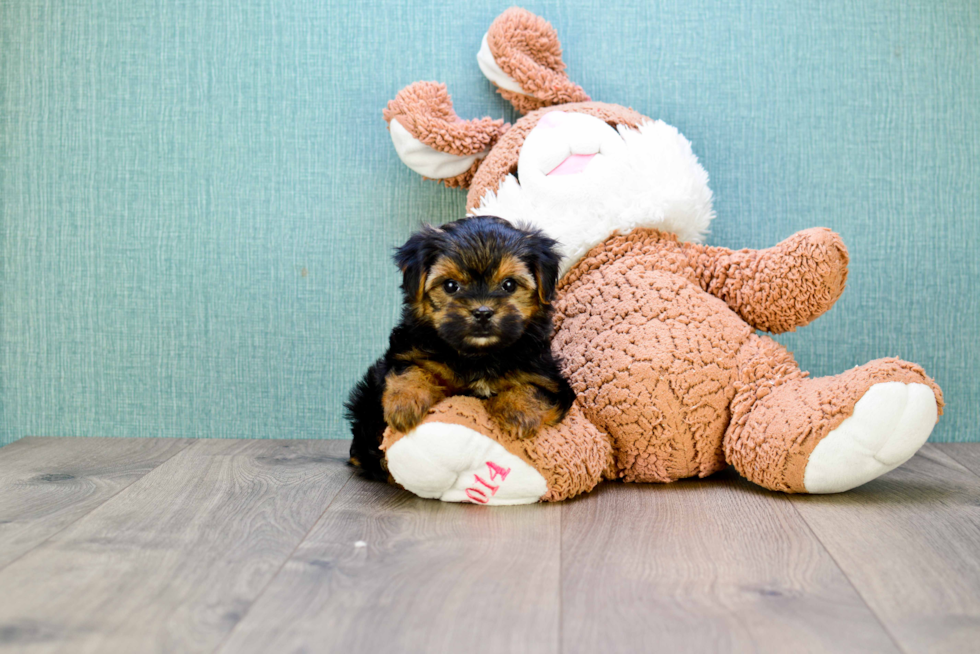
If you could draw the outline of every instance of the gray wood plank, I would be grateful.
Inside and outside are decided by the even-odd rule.
[[[181,439],[43,438],[23,438],[0,449],[0,569],[89,512],[188,446],[193,441]]]
[[[0,571],[0,649],[21,652],[209,652],[214,650],[269,582],[352,474],[344,464],[347,441],[223,441],[198,441],[60,533]]]
[[[765,491],[727,471],[704,480],[690,480],[664,485],[606,484],[591,495],[564,505],[562,547],[562,641],[564,653],[668,651],[673,652],[897,652],[892,640],[790,504],[787,496]]]
[[[953,459],[976,474],[980,476],[980,443],[948,443],[938,444],[931,445]]]
[[[560,505],[485,508],[419,499],[394,487],[353,478],[220,651],[229,653],[350,652],[529,652],[547,654],[558,650],[560,530]]]
[[[796,508],[842,568],[868,605],[872,608],[906,652],[977,652],[980,642],[980,479],[929,443],[912,460],[887,475],[847,493],[833,496],[801,496],[793,499]]]

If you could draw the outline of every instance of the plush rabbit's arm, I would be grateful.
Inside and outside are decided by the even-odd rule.
[[[806,325],[830,309],[843,292],[847,276],[848,253],[839,235],[826,228],[814,228],[799,232],[772,247],[759,250],[731,250],[721,247],[687,246],[689,259],[695,270],[696,279],[705,290],[724,301],[754,328],[773,333],[782,333]]]

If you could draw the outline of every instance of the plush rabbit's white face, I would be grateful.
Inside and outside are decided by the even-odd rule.
[[[713,217],[712,196],[706,175],[687,141],[676,129],[660,121],[652,121],[625,107],[592,101],[582,88],[567,78],[556,31],[547,21],[519,8],[510,8],[495,20],[482,41],[476,62],[504,98],[525,116],[512,126],[488,117],[464,120],[455,114],[446,86],[430,82],[417,82],[402,89],[384,110],[395,147],[403,162],[416,172],[450,186],[470,187],[467,203],[470,215],[495,215],[515,223],[529,223],[561,243],[564,273],[591,249],[615,233],[625,233],[637,227],[656,228],[676,234],[680,240],[701,241]]]
[[[583,178],[587,178],[594,183],[607,176],[614,167],[612,160],[625,155],[625,143],[615,130],[603,121],[585,114],[564,112],[559,110],[550,112],[543,116],[525,140],[519,160],[518,177],[526,191],[535,190],[542,193],[559,193],[572,192],[583,184]]]
[[[600,119],[584,114],[557,110],[547,113],[529,133],[519,154],[517,176],[509,175],[495,192],[486,192],[472,215],[495,215],[516,223],[527,223],[539,228],[560,242],[564,256],[563,273],[594,247],[614,233],[625,233],[637,227],[657,228],[677,234],[681,240],[701,241],[713,216],[712,199],[707,176],[685,138],[674,128],[660,121],[648,121],[635,129],[622,125],[615,129]]]

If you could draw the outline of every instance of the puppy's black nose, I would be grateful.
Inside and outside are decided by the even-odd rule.
[[[481,306],[477,308],[472,310],[472,314],[476,320],[482,323],[487,323],[494,314],[494,310],[486,306]]]

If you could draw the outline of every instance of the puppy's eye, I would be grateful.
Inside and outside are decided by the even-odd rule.
[[[455,294],[459,289],[459,285],[456,281],[452,280],[446,280],[443,284],[443,288],[446,293],[450,295]]]
[[[515,280],[509,278],[504,280],[501,286],[504,291],[508,293],[514,293],[517,289],[517,284]]]

